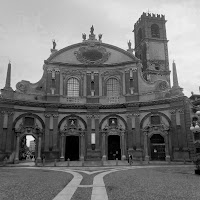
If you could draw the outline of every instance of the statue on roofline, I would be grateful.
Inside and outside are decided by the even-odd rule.
[[[102,38],[102,34],[97,35],[99,36],[99,42]]]
[[[90,31],[91,35],[95,34],[94,33],[94,28],[92,24],[92,28],[91,26]]]
[[[56,43],[54,38],[52,41],[53,45],[53,49],[57,48],[56,47]]]
[[[86,40],[86,34],[84,32],[82,35],[83,40]]]

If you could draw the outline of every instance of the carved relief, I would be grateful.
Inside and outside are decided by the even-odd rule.
[[[169,88],[169,83],[168,85],[167,81],[161,81],[156,84],[156,88],[154,88],[158,91],[163,91]]]
[[[94,45],[96,44],[89,43],[89,45],[85,47],[80,47],[79,50],[74,52],[75,55],[78,61],[85,64],[101,64],[107,61],[111,53],[106,51],[106,49],[100,46]]]
[[[147,70],[160,71],[164,71],[165,69],[165,60],[148,60],[147,65]]]

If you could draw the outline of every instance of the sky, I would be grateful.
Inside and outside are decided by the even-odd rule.
[[[173,60],[175,60],[178,74],[179,84],[184,90],[183,91],[186,96],[190,96],[192,91],[199,95],[200,77],[200,70],[198,70],[200,63],[200,39],[199,35],[200,31],[200,0],[142,0],[138,1],[134,0],[59,0],[0,0],[0,89],[5,86],[6,73],[9,60],[11,61],[12,67],[11,85],[14,90],[16,89],[16,83],[22,80],[27,80],[33,83],[39,81],[42,76],[44,62],[50,55],[50,50],[52,47],[52,39],[56,40],[58,50],[68,46],[82,41],[82,33],[89,34],[90,28],[93,24],[95,34],[103,33],[102,42],[114,45],[126,50],[128,48],[127,42],[129,39],[134,47],[134,34],[132,31],[134,28],[134,24],[139,18],[143,12],[147,12],[164,15],[167,21],[166,25],[168,42],[169,61],[171,70]]]

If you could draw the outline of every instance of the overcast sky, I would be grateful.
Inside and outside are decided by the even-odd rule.
[[[94,25],[94,32],[97,36],[101,32],[103,35],[102,42],[114,45],[127,50],[127,41],[131,40],[134,46],[134,34],[132,31],[136,22],[143,12],[148,12],[148,9],[151,13],[160,14],[164,14],[167,21],[166,26],[167,32],[170,67],[175,59],[178,73],[179,83],[184,90],[185,95],[190,96],[191,92],[199,93],[200,79],[200,36],[200,0],[142,0],[138,1],[134,0],[57,0],[0,0],[0,88],[3,88],[5,84],[6,73],[8,61],[11,60],[12,66],[12,88],[16,89],[15,84],[22,80],[27,80],[33,83],[38,81],[41,77],[43,72],[43,62],[49,57],[52,46],[52,39],[56,39],[58,50],[72,44],[82,42],[82,33],[89,34],[91,25]]]

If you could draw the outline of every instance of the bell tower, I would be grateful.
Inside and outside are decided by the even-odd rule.
[[[166,80],[170,85],[170,74],[169,67],[168,52],[168,48],[167,44],[168,42],[166,34],[166,29],[165,22],[166,24],[165,16],[163,15],[158,15],[147,13],[143,13],[139,19],[134,25],[134,30],[133,30],[135,37],[135,56],[141,60],[142,61],[143,69],[142,68],[144,78],[149,81],[153,82],[157,80]]]

